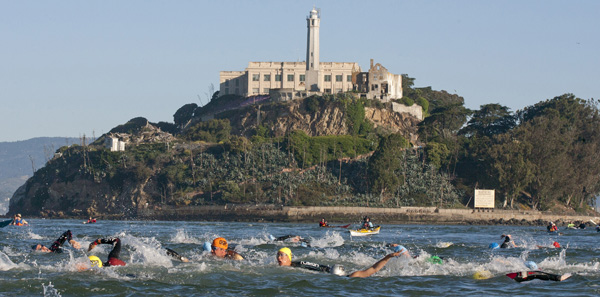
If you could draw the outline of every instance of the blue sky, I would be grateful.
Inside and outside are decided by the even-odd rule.
[[[415,87],[427,86],[464,96],[467,108],[478,109],[481,104],[498,103],[516,110],[565,93],[572,93],[583,99],[600,98],[600,1],[516,1],[460,1],[336,1],[251,1],[233,0],[211,1],[0,1],[0,127],[0,141],[17,141],[42,136],[77,137],[84,134],[97,137],[134,117],[142,116],[154,122],[173,121],[173,115],[180,106],[189,103],[206,104],[211,83],[217,90],[219,70],[243,70],[250,61],[304,61],[306,46],[306,17],[313,6],[321,9],[321,62],[358,62],[365,71],[371,58],[396,74],[407,74],[416,79]]]

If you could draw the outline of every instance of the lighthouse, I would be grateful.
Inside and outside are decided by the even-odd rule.
[[[306,90],[310,91],[321,92],[320,83],[319,39],[320,17],[320,13],[314,7],[310,12],[310,14],[307,18],[307,47],[306,70]]]

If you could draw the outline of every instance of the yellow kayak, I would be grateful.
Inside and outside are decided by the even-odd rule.
[[[380,228],[382,227],[378,226],[372,229],[367,229],[349,230],[351,236],[365,236],[369,235],[378,234],[380,230]]]

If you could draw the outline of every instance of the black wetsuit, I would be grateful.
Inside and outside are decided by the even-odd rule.
[[[167,255],[178,260],[183,261],[187,260],[187,259],[179,254],[175,251],[169,248],[166,248],[167,252]]]
[[[62,234],[52,245],[49,249],[50,249],[51,252],[57,253],[61,253],[63,252],[62,245],[63,245],[65,241],[69,241],[72,240],[72,234],[70,230],[68,230]]]
[[[113,245],[113,249],[111,251],[108,256],[108,261],[102,264],[105,266],[125,266],[126,264],[125,262],[119,259],[121,248],[121,242],[119,238],[101,238],[103,239],[98,239],[90,245],[105,244],[111,244]]]
[[[298,237],[295,235],[284,235],[286,236],[281,236],[276,238],[274,241],[284,241],[288,239]],[[308,247],[310,247],[308,240],[301,238],[300,237],[299,242],[303,242],[307,244]]]
[[[520,282],[528,281],[536,279],[545,280],[560,281],[560,279],[561,275],[558,275],[547,273],[540,271],[525,271],[527,272],[522,272],[518,273],[516,277],[514,279],[515,281]]]
[[[329,273],[331,271],[331,267],[330,266],[313,263],[304,261],[295,261],[291,263],[292,268],[293,267],[298,267],[315,271],[325,272]]]
[[[512,241],[510,237],[505,237],[505,241],[501,244],[500,248],[510,248],[514,247],[514,243],[510,242]]]

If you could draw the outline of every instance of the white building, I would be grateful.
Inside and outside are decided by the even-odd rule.
[[[234,94],[247,97],[257,95],[271,95],[273,100],[288,100],[305,97],[312,94],[332,94],[351,91],[360,91],[363,97],[370,99],[379,99],[385,101],[402,98],[402,77],[388,72],[386,68],[379,64],[373,65],[372,59],[369,72],[362,72],[357,62],[320,62],[319,32],[320,28],[320,12],[313,8],[307,18],[307,53],[306,62],[249,62],[248,67],[243,71],[220,71],[220,95]]]
[[[126,142],[119,139],[119,138],[113,136],[106,138],[105,146],[111,150],[109,151],[125,151],[125,148]]]

